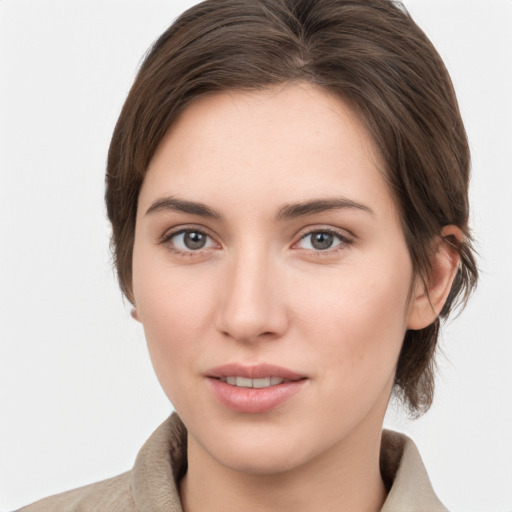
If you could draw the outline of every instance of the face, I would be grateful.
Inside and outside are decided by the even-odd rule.
[[[414,275],[398,216],[382,174],[380,155],[354,111],[339,99],[309,85],[298,84],[256,92],[228,92],[199,99],[185,110],[162,142],[150,164],[139,198],[133,261],[133,287],[137,318],[142,322],[154,368],[163,388],[189,430],[189,444],[206,458],[239,471],[266,473],[290,470],[379,434],[391,390],[402,340],[411,318]]]

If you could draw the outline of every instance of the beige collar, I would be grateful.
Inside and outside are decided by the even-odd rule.
[[[159,512],[183,512],[176,483],[186,471],[186,429],[177,414],[173,414],[154,433],[140,450],[133,469],[131,485],[137,510]],[[447,510],[435,495],[419,453],[413,441],[404,435],[384,429],[382,438],[381,459],[381,471],[385,482],[391,488],[381,512],[447,512]]]
[[[390,486],[389,494],[380,512],[448,512],[444,506],[435,494],[419,452],[413,441],[403,434],[385,429],[382,436],[381,453],[381,473],[385,482]]]

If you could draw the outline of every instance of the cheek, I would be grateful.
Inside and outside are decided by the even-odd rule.
[[[393,372],[406,330],[409,284],[411,273],[404,271],[408,266],[407,259],[401,270],[399,266],[388,265],[386,271],[381,267],[372,272],[370,266],[353,267],[330,277],[321,287],[318,282],[304,292],[301,306],[304,329],[308,331],[307,336],[317,339],[318,349],[322,348],[326,364],[339,370],[331,374],[344,379],[345,383],[351,382],[355,384],[359,376],[363,379],[381,378]]]
[[[146,258],[142,250],[134,253],[134,295],[138,315],[143,326],[151,359],[157,376],[168,395],[172,395],[172,389],[179,384],[180,376],[190,369],[193,354],[199,351],[208,338],[206,333],[212,323],[212,311],[214,283],[196,271],[192,272],[179,272],[167,262]]]
[[[160,247],[155,247],[148,240],[136,240],[133,257],[133,284],[135,301],[138,314],[144,326],[158,333],[172,332],[176,329],[185,329],[188,324],[196,324],[199,317],[198,313],[205,311],[205,306],[211,299],[211,279],[208,279],[208,273],[193,265],[185,266],[177,266],[171,262],[165,251]]]

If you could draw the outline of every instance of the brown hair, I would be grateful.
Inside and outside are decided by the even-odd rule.
[[[198,97],[227,89],[252,90],[293,81],[306,81],[337,94],[358,110],[381,151],[386,167],[386,176],[396,202],[415,272],[427,280],[430,272],[430,247],[444,225],[455,224],[466,236],[460,243],[452,239],[460,256],[460,265],[441,317],[446,317],[458,302],[464,302],[476,283],[477,272],[468,225],[469,148],[452,83],[441,59],[429,40],[401,5],[390,0],[208,0],[187,10],[154,44],[145,58],[127,98],[114,131],[108,156],[106,183],[106,199],[108,215],[113,227],[113,248],[121,289],[132,303],[132,256],[138,195],[149,163],[158,145],[179,114]],[[439,319],[425,329],[406,333],[396,372],[395,390],[415,416],[428,409],[432,401],[434,381],[434,358],[440,323]]]

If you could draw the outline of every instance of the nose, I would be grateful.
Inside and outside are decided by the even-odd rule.
[[[280,270],[276,259],[261,253],[247,251],[241,254],[228,263],[220,296],[216,318],[216,327],[225,336],[244,343],[250,343],[263,339],[277,339],[285,333],[288,327],[288,317],[284,289],[284,273]]]

